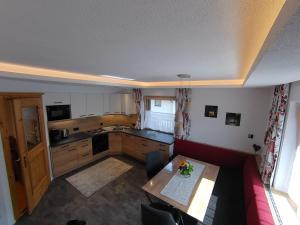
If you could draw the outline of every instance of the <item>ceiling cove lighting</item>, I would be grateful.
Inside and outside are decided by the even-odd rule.
[[[124,80],[132,80],[132,81],[136,79],[122,77],[109,75],[99,75],[102,77],[110,78]]]
[[[101,75],[78,73],[74,72],[57,70],[23,65],[4,62],[0,62],[0,77],[10,78],[25,79],[59,82],[71,83],[90,84],[96,85],[119,86],[129,87],[150,88],[165,88],[188,87],[239,87],[243,86],[244,79],[224,80],[200,80],[176,81],[154,82],[149,82],[137,81],[130,78],[124,78],[115,76],[107,75]]]

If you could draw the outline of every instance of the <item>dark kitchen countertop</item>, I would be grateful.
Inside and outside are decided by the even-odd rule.
[[[155,141],[170,145],[174,143],[174,139],[173,135],[160,132],[148,130],[127,129],[126,129],[125,129],[120,132],[122,132],[136,136],[141,137]]]
[[[140,137],[159,142],[170,145],[174,143],[174,139],[173,135],[160,132],[156,131],[146,130],[128,129],[114,130],[110,128],[109,129],[105,129],[105,127],[104,127],[102,132],[99,133],[119,132],[120,132]],[[53,148],[58,146],[67,144],[85,139],[93,137],[92,136],[92,135],[85,132],[81,132],[73,134],[66,138],[54,143],[49,144]]]
[[[89,138],[92,136],[84,132],[80,132],[78,133],[72,134],[70,135],[66,138],[62,139],[59,141],[54,143],[50,143],[50,145],[52,148],[55,147],[62,145],[68,144],[74,142]]]

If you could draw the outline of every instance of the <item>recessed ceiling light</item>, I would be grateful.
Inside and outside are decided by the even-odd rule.
[[[107,75],[101,75],[101,77],[111,78],[115,79],[126,80],[136,80],[131,78],[126,78],[117,76]]]
[[[178,74],[177,77],[181,79],[190,79],[191,77],[191,75],[187,74]]]

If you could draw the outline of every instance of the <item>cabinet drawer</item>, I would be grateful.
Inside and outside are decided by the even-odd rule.
[[[93,159],[93,156],[91,151],[83,153],[79,153],[78,156],[78,163],[81,165],[85,164],[89,162]]]
[[[78,165],[78,162],[77,157],[76,159],[67,161],[63,163],[56,163],[54,166],[53,172],[55,177],[59,176],[69,171],[70,171]]]
[[[70,160],[72,160],[77,158],[77,148],[73,147],[68,148],[63,150],[55,151],[53,152],[52,157],[54,163],[59,162],[64,162]]]

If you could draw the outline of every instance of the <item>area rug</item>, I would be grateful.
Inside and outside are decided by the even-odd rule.
[[[126,172],[130,170],[132,166],[126,163],[114,158],[109,158],[80,172],[65,179],[71,184],[86,197],[90,197],[92,195],[97,191]]]

